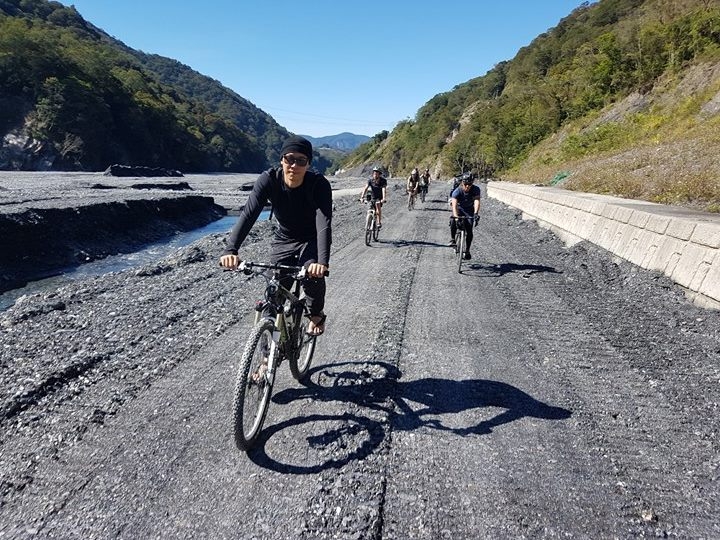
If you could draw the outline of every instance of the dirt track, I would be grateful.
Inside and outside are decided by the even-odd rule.
[[[412,213],[404,209],[400,188],[394,185],[380,242],[367,249],[361,239],[362,206],[348,198],[337,200],[328,305],[329,327],[319,344],[310,385],[301,387],[282,371],[259,448],[248,456],[233,448],[229,422],[234,371],[259,284],[219,272],[216,265],[223,238],[211,236],[156,265],[74,284],[42,297],[29,298],[0,316],[2,368],[0,381],[2,498],[0,530],[6,537],[75,538],[407,538],[630,537],[664,535],[692,538],[720,536],[718,521],[720,313],[692,307],[670,281],[615,260],[587,243],[567,249],[558,240],[494,201],[485,201],[471,261],[462,276],[454,270],[448,239],[445,187],[434,186],[429,201]],[[260,225],[243,254],[249,258],[265,253],[268,225]]]

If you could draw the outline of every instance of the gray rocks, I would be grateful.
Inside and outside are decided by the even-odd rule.
[[[109,166],[103,174],[106,176],[125,177],[182,177],[183,175],[180,171],[158,167],[133,166],[127,165],[114,164]]]

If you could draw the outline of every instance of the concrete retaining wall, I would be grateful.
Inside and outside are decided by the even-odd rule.
[[[557,188],[535,186],[505,182],[489,182],[487,188],[488,195],[523,212],[523,218],[535,220],[542,226],[550,229],[570,245],[583,240],[589,241],[643,268],[661,272],[686,289],[692,300],[702,306],[720,309],[720,215],[697,212],[681,208],[640,201],[569,191]]]

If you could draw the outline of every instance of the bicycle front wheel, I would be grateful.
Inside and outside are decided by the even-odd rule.
[[[261,430],[268,407],[273,384],[272,375],[269,371],[269,366],[275,365],[274,356],[278,353],[273,340],[274,322],[265,318],[254,326],[245,346],[238,370],[234,394],[233,410],[234,420],[234,435],[236,446],[241,450],[248,451],[255,442]]]
[[[458,273],[461,273],[462,262],[464,257],[466,237],[466,233],[463,228],[463,230],[458,230],[457,235],[457,241],[456,250],[458,269]]]
[[[376,221],[373,221],[372,238],[376,243],[378,240],[379,234],[379,230],[380,230]]]
[[[371,241],[372,235],[372,229],[374,225],[374,217],[369,213],[366,219],[365,234],[365,243],[368,247]]]

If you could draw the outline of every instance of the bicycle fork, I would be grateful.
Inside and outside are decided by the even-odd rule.
[[[273,325],[270,344],[267,353],[267,368],[265,375],[266,383],[272,386],[274,384],[274,380],[277,369],[281,363],[284,354],[282,344],[287,344],[289,341],[283,312],[276,314],[274,320],[267,315],[263,315],[262,311],[256,311],[255,324],[257,324],[264,319],[273,321]]]

